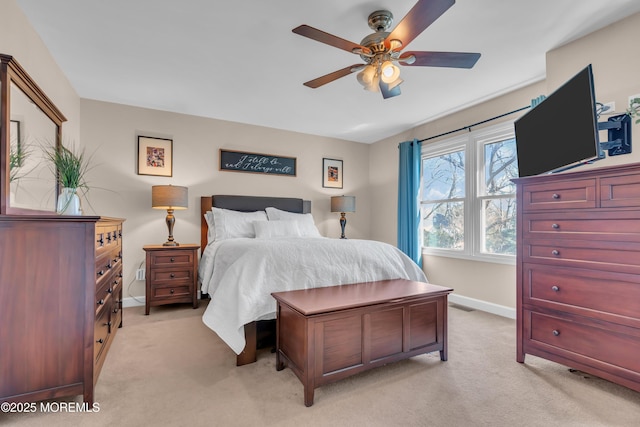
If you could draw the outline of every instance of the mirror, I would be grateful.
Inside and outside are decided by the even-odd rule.
[[[50,213],[55,211],[56,202],[58,191],[55,173],[45,160],[44,151],[60,145],[61,129],[62,122],[66,120],[42,91],[11,56],[0,54],[0,96],[1,100],[0,135],[0,164],[2,185],[0,187],[0,214]]]

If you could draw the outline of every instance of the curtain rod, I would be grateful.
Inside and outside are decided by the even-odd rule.
[[[487,122],[495,120],[514,113],[519,112],[531,107],[530,105],[505,113],[485,120],[454,130],[447,132],[434,136],[417,141],[422,142],[433,139],[467,129],[471,129],[471,128]]]

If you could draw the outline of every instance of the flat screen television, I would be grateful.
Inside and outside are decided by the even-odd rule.
[[[599,140],[592,67],[590,64],[515,122],[515,131],[519,176],[524,177],[561,171],[599,159],[601,153]]]

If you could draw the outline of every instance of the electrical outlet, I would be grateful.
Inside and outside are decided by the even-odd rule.
[[[615,101],[610,101],[612,102],[604,103],[603,106],[603,111],[605,114],[608,113],[613,113],[615,110]]]
[[[137,269],[136,272],[136,280],[145,280],[145,269]]]

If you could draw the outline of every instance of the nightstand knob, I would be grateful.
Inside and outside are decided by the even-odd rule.
[[[552,223],[552,228],[554,229],[558,229],[559,227],[559,225],[555,223],[553,225]]]
[[[172,294],[174,294],[175,290],[174,292],[174,289],[171,289],[170,292]]]
[[[173,274],[172,272],[170,275],[171,278],[174,278],[175,276],[174,272]]]
[[[109,294],[111,294],[113,292],[113,288],[108,288],[106,292]]]
[[[554,336],[558,336],[560,335],[560,331],[557,330],[553,330],[552,332]]]
[[[553,250],[552,253],[552,255],[557,256],[559,255],[559,251],[557,250]]]
[[[100,299],[97,303],[97,305],[103,305],[104,303],[104,299]]]
[[[170,258],[170,262],[174,262],[176,260],[173,258],[174,257]]]
[[[559,291],[559,287],[555,285],[551,287],[552,291],[557,292]]]
[[[102,270],[101,270],[97,272],[97,275],[100,276],[104,275],[104,271]]]
[[[104,343],[104,340],[101,338],[96,341],[96,342],[101,344]]]
[[[554,199],[559,199],[560,197],[560,195],[555,193],[552,195],[553,200]]]

